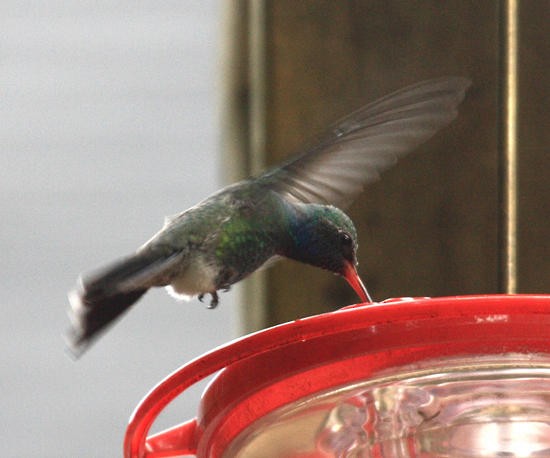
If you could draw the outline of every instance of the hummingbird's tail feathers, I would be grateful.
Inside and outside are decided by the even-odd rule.
[[[71,306],[70,315],[72,326],[67,335],[67,341],[68,347],[72,355],[79,357],[102,332],[117,318],[139,299],[147,290],[147,288],[133,291],[106,296],[97,297],[90,299],[84,291],[73,290],[69,295]]]
[[[458,105],[462,102],[471,81],[461,77],[443,77],[422,82],[402,89],[365,106],[337,122],[316,143],[303,154],[288,161],[280,167],[268,171],[258,179],[293,200],[305,203],[330,204],[342,208],[348,205],[362,190],[365,185],[378,179],[381,173],[395,164],[397,160],[415,149],[456,118]]]
[[[164,271],[172,265],[178,254],[167,256],[149,251],[144,251],[125,258],[106,268],[81,279],[77,288],[69,293],[70,308],[69,315],[72,325],[67,337],[69,350],[76,356],[82,354],[94,340],[131,306],[151,287],[159,283]]]

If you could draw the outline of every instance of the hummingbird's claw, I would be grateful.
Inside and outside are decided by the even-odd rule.
[[[209,309],[213,309],[216,308],[219,302],[218,293],[215,291],[209,294],[211,294],[211,301],[209,305],[207,306]]]
[[[222,292],[226,292],[230,291],[231,287],[231,285],[227,285],[222,288]]]
[[[211,309],[216,308],[219,302],[219,298],[216,291],[210,293],[211,297],[211,301],[207,308]],[[202,302],[206,293],[202,293],[197,296],[199,301]],[[229,289],[228,287],[227,290]]]

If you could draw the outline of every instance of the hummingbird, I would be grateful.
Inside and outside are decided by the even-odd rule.
[[[366,105],[335,123],[310,147],[283,163],[261,174],[225,187],[186,211],[166,218],[163,227],[135,252],[105,267],[80,277],[76,288],[69,293],[71,326],[68,345],[75,355],[80,354],[125,311],[135,303],[152,287],[164,287],[176,298],[187,299],[197,296],[202,301],[206,294],[211,295],[210,308],[218,306],[218,291],[225,290],[261,267],[280,257],[288,258],[326,270],[344,278],[363,302],[373,302],[357,271],[357,235],[353,222],[343,211],[362,190],[365,185],[378,179],[381,173],[453,120],[470,84],[468,79],[460,77],[441,77],[409,86]]]

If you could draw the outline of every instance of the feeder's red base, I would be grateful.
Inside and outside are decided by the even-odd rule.
[[[382,303],[352,306],[334,312],[294,321],[258,332],[231,342],[184,365],[154,388],[139,404],[130,420],[125,437],[124,452],[126,457],[154,457],[190,454],[212,458],[219,457],[247,427],[275,410],[312,395],[362,380],[389,369],[435,358],[498,355],[509,352],[550,354],[550,295],[487,295],[439,298],[393,299]],[[148,438],[148,431],[162,409],[188,387],[220,369],[224,369],[204,392],[197,418]]]

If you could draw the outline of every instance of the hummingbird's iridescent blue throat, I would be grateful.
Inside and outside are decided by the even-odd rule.
[[[276,257],[286,257],[324,269],[345,278],[364,302],[373,302],[357,273],[357,234],[352,221],[342,211],[362,190],[365,185],[377,179],[381,173],[453,120],[470,84],[468,79],[457,77],[446,77],[422,82],[393,93],[361,108],[333,125],[313,147],[256,177],[250,178],[224,188],[188,210],[167,218],[162,229],[134,253],[104,268],[80,278],[77,288],[69,293],[72,328],[69,336],[71,349],[78,355],[110,324],[141,297],[150,287],[165,287],[177,298],[211,295],[210,308],[218,305],[218,291],[227,289]]]

